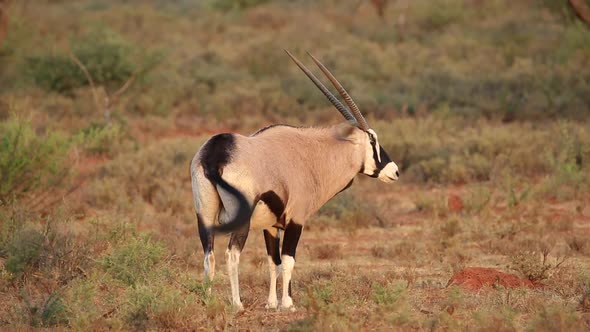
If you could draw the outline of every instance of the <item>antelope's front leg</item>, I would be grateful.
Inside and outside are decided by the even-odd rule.
[[[292,291],[291,282],[292,272],[294,267],[296,250],[303,226],[292,221],[286,226],[281,254],[283,281],[283,287],[281,307],[284,309],[290,309],[294,310],[292,296],[291,298]]]
[[[271,229],[263,231],[266,245],[269,273],[269,292],[268,299],[266,307],[268,309],[276,309],[278,305],[276,289],[277,279],[281,269],[281,261],[279,245],[280,242],[279,231],[273,228]]]

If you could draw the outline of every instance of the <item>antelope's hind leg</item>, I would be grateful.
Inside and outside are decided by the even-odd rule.
[[[198,229],[200,238],[204,252],[204,264],[205,282],[208,286],[207,287],[207,292],[210,293],[211,289],[210,284],[213,280],[215,273],[215,267],[214,244],[214,235],[212,231],[207,227],[205,225],[201,216],[197,212]]]
[[[277,292],[276,294],[277,279],[281,269],[281,260],[279,244],[280,244],[280,234],[278,229],[273,228],[263,230],[266,245],[269,273],[269,293],[266,308],[269,309],[275,309],[278,307]]]
[[[245,226],[236,231],[231,235],[227,251],[226,252],[226,258],[228,273],[230,280],[232,299],[232,303],[238,311],[242,311],[244,309],[240,297],[238,271],[240,254],[245,244],[249,231],[249,225],[245,225]]]

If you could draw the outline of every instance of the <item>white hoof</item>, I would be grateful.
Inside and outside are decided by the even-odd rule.
[[[276,309],[278,308],[278,304],[277,301],[271,302],[273,301],[268,301],[268,302],[265,306],[266,309]]]
[[[233,308],[236,312],[240,312],[244,311],[244,307],[243,307],[242,303],[234,303],[232,306]]]
[[[288,307],[282,306],[281,305],[281,310],[286,311],[294,312],[296,311],[296,307],[292,305]]]
[[[296,310],[293,304],[292,298],[288,297],[289,298],[283,298],[282,301],[281,306],[281,310],[285,310],[294,311]]]

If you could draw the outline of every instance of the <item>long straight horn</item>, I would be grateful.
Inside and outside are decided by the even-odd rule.
[[[344,100],[352,112],[360,127],[362,129],[366,131],[369,129],[368,123],[367,123],[359,109],[345,89],[343,87],[323,64],[312,55],[308,51],[307,53],[326,76],[337,90]]]
[[[285,51],[289,56],[297,65],[311,80],[328,99],[335,107],[344,117],[348,121],[357,122],[353,114],[350,113],[350,112],[315,76],[297,59],[287,50]]]

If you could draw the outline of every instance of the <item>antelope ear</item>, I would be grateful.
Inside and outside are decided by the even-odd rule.
[[[339,124],[335,128],[335,137],[339,140],[343,140],[350,141],[355,144],[359,143],[358,141],[358,137],[359,136],[355,135],[355,131],[356,127],[351,124],[347,122]]]

